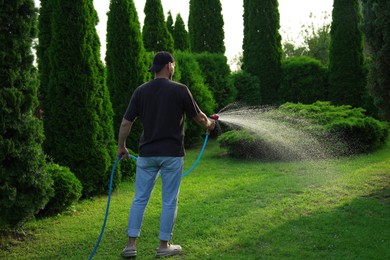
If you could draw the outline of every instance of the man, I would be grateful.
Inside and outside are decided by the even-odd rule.
[[[167,52],[158,52],[153,59],[153,63],[149,70],[155,73],[154,79],[138,87],[134,92],[123,119],[119,130],[117,155],[128,159],[129,153],[126,147],[126,139],[130,132],[132,124],[137,117],[142,121],[143,131],[139,145],[139,155],[137,163],[135,186],[135,194],[130,211],[127,232],[129,238],[127,246],[122,252],[123,257],[136,257],[136,240],[139,236],[146,206],[149,200],[159,172],[162,180],[162,210],[160,220],[160,230],[159,235],[160,245],[157,249],[157,256],[161,257],[175,255],[181,252],[181,246],[169,244],[172,233],[177,211],[178,194],[182,175],[184,151],[184,114],[193,119],[209,131],[213,130],[215,126],[215,121],[210,119],[200,110],[187,86],[176,82],[172,81],[175,65],[173,56]]]

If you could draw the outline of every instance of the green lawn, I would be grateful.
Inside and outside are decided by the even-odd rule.
[[[183,246],[183,253],[176,259],[390,259],[390,144],[373,154],[335,160],[326,160],[314,162],[269,162],[243,161],[227,158],[214,140],[211,140],[200,163],[194,171],[183,179],[180,195],[178,216],[175,227],[173,242]],[[107,195],[88,201],[84,201],[75,206],[72,212],[57,217],[29,222],[23,231],[26,234],[18,239],[2,238],[0,259],[87,259],[93,248],[99,235],[105,212]],[[119,255],[127,240],[125,233],[129,208],[134,191],[133,182],[123,182],[113,194],[111,201],[110,213],[104,235],[94,259],[122,259]],[[142,233],[138,241],[138,259],[155,259],[155,249],[158,245],[158,232],[161,190],[159,181],[146,212]],[[187,152],[186,169],[190,167],[198,155],[199,149]]]

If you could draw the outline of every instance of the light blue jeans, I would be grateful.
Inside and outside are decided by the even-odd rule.
[[[178,195],[181,181],[184,158],[182,157],[139,157],[137,161],[136,177],[135,180],[136,189],[134,197],[130,210],[127,232],[128,237],[139,237],[146,207],[149,201],[153,189],[157,180],[159,171],[162,179],[162,210],[160,220],[160,226],[159,239],[162,240],[167,241],[171,240],[172,234],[177,212]]]

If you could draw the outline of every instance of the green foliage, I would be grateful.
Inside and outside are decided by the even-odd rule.
[[[282,77],[280,91],[281,103],[288,102],[299,102],[308,104],[320,100],[326,100],[327,78],[327,69],[321,63],[321,62],[313,58],[306,56],[300,56],[298,57],[292,57],[287,59],[282,62]]]
[[[323,65],[327,66],[329,57],[330,31],[330,23],[324,22],[320,27],[316,27],[312,21],[310,25],[304,25],[299,35],[304,39],[303,45],[297,46],[293,41],[289,40],[283,43],[283,53],[284,59],[294,56],[309,56],[314,58],[320,61]],[[329,15],[325,12],[324,20],[328,20]],[[315,18],[314,14],[310,14],[310,18]]]
[[[174,46],[175,50],[185,51],[189,51],[190,49],[189,35],[185,28],[185,24],[180,14],[177,14],[176,19],[174,26],[172,35],[174,39]]]
[[[311,138],[308,140],[297,140],[298,142],[311,144],[310,140],[316,140],[312,144],[317,144],[321,148],[321,152],[310,146],[303,146],[312,158],[324,158],[324,156],[339,156],[369,152],[374,150],[385,144],[389,136],[389,125],[385,122],[379,121],[364,114],[364,110],[360,108],[353,108],[350,106],[334,106],[327,102],[318,102],[312,104],[290,103],[282,104],[278,109],[266,111],[263,117],[277,123],[281,128],[296,131],[296,136],[288,138]],[[300,158],[299,154],[288,146],[284,147],[270,142],[272,135],[267,137],[243,129],[238,131],[236,130],[224,133],[218,137],[220,146],[226,148],[229,154],[234,157],[251,159],[253,158],[271,160],[294,160]],[[298,133],[303,133],[301,137]],[[288,142],[292,143],[293,139]]]
[[[222,8],[220,0],[190,0],[189,14],[189,18],[188,22],[191,51],[195,53],[207,52],[214,53],[225,53],[224,36],[224,29],[223,31],[224,23],[222,13]]]
[[[48,102],[44,102],[48,86],[49,79],[50,73],[50,67],[49,50],[51,38],[51,5],[54,1],[46,0],[41,0],[40,3],[41,7],[39,11],[39,21],[38,25],[39,33],[38,32],[39,43],[37,46],[37,54],[38,62],[39,78],[40,84],[38,89],[39,93],[38,97],[41,103],[43,111],[50,109],[44,107]]]
[[[225,133],[219,136],[217,140],[220,146],[226,149],[229,156],[236,158],[243,159],[256,159],[275,160],[280,159],[275,151],[273,151],[271,146],[266,143],[262,138],[251,133],[245,130],[232,130]]]
[[[145,50],[143,46],[142,37],[140,30],[140,26],[136,9],[133,1],[127,0],[111,1],[108,14],[107,29],[107,47],[106,56],[107,78],[107,85],[110,92],[110,96],[114,113],[114,132],[117,135],[124,114],[128,105],[131,96],[135,89],[147,80],[149,75],[147,72],[148,61]],[[137,149],[139,140],[142,130],[140,123],[136,121],[132,128],[132,132],[127,141],[127,146]]]
[[[281,37],[279,33],[279,19],[278,2],[274,0],[244,0],[244,29],[243,52],[243,60],[242,69],[250,74],[259,78],[260,86],[259,90],[262,98],[262,104],[267,105],[271,105],[276,103],[278,99],[278,91],[280,83],[282,50],[281,43]]]
[[[313,23],[305,29],[305,33],[304,42],[308,46],[308,50],[307,55],[316,59],[320,61],[323,65],[327,66],[329,61],[329,56],[330,34],[330,24],[325,23],[320,28],[315,28]],[[324,18],[324,20],[327,19],[327,14]]]
[[[0,179],[0,230],[21,226],[27,220],[33,217],[38,210],[44,207],[52,193],[51,185],[52,181],[49,175],[44,171],[45,159],[42,149],[44,135],[42,122],[35,115],[38,104],[37,93],[38,85],[37,72],[33,64],[32,43],[37,33],[37,15],[33,0],[22,0],[18,1],[8,1],[0,3],[0,19],[1,23],[0,36],[0,105],[1,109],[0,116]]]
[[[380,121],[365,115],[365,110],[361,108],[353,108],[349,105],[337,106],[332,105],[328,102],[316,102],[310,105],[289,103],[283,104],[279,110],[282,114],[293,115],[294,117],[303,118],[320,127],[314,127],[309,126],[308,130],[317,135],[322,135],[323,137],[332,136],[344,142],[347,146],[347,153],[360,153],[372,151],[385,143],[389,134],[389,125],[385,122]]]
[[[163,8],[160,0],[146,0],[144,11],[145,15],[144,23],[142,32],[143,40],[144,45],[146,50],[151,52],[166,51],[173,53],[174,41],[172,36],[170,32],[168,31],[164,16]]]
[[[237,91],[236,101],[238,101],[241,103],[252,106],[256,105],[261,103],[261,99],[260,92],[258,91],[260,83],[258,78],[244,71],[241,71],[234,73],[231,75],[231,79]]]
[[[390,53],[390,5],[389,1],[369,0],[364,0],[363,10],[364,18],[364,24],[363,28],[365,35],[365,39],[369,47],[370,53],[372,57],[372,61],[368,78],[368,88],[371,94],[374,98],[375,105],[379,108],[379,114],[381,118],[390,122],[390,65],[389,61]]]
[[[166,23],[167,28],[170,34],[173,36],[174,27],[174,23],[173,18],[170,10],[168,13],[168,14],[167,18]]]
[[[359,26],[361,20],[359,4],[359,0],[335,0],[333,6],[331,32],[329,63],[329,88],[328,99],[333,103],[337,105],[351,105],[354,107],[361,107],[363,104],[363,97],[365,90],[365,79],[363,61],[364,63],[363,52],[363,36]]]
[[[156,53],[154,52],[146,52],[147,67],[149,68],[152,65],[154,57]],[[149,72],[148,70],[146,81],[150,81],[150,80],[154,79],[155,75],[154,76],[154,72]],[[176,71],[175,74],[177,74]],[[175,75],[174,76],[175,78]]]
[[[236,94],[236,90],[233,85],[231,81],[229,81],[230,69],[227,63],[227,58],[223,54],[213,53],[209,53],[205,52],[200,54],[194,55],[197,61],[202,72],[205,83],[210,89],[217,104],[217,108],[218,110],[224,107],[235,100]]]
[[[200,108],[206,115],[210,115],[215,113],[216,104],[211,92],[205,84],[203,79],[201,70],[193,54],[182,52],[177,52],[175,55],[176,70],[175,75],[177,73],[175,80],[179,81],[187,86],[190,90],[193,96]],[[205,131],[191,119],[187,118],[186,123],[185,140],[185,144],[188,146],[196,143],[202,139]]]
[[[303,46],[296,46],[295,42],[287,41],[285,43],[284,41],[282,45],[283,51],[283,59],[286,59],[290,57],[301,56],[307,55],[308,53],[307,47]]]
[[[116,157],[116,148],[113,129],[113,112],[108,90],[105,84],[104,68],[100,58],[100,43],[95,27],[98,21],[98,17],[91,1],[82,0],[67,2],[58,0],[51,2],[51,37],[49,50],[50,68],[49,81],[43,102],[45,103],[44,120],[46,139],[44,144],[45,152],[58,164],[68,166],[71,170],[83,184],[83,196],[90,196],[107,192],[111,167]],[[115,186],[120,178],[118,172],[118,177],[114,182]]]
[[[71,205],[79,200],[82,194],[82,184],[77,178],[70,170],[68,167],[63,166],[53,163],[47,163],[45,168],[46,172],[50,174],[53,180],[54,195],[50,199],[41,213],[43,215],[53,215],[58,214],[68,209]]]

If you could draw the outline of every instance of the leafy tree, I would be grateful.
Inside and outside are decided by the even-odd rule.
[[[286,59],[291,57],[302,56],[307,56],[308,54],[308,52],[307,47],[303,46],[295,46],[297,45],[293,42],[291,41],[287,41],[282,44],[283,52],[283,59]]]
[[[243,53],[241,52],[239,52],[239,53],[235,55],[232,59],[229,64],[235,67],[233,70],[234,71],[240,71],[242,68]]]
[[[164,16],[161,0],[146,0],[144,11],[145,15],[144,23],[142,32],[144,45],[146,50],[152,52],[164,51],[173,52],[174,43],[172,35],[168,31]]]
[[[222,8],[220,0],[190,0],[190,8],[188,25],[191,51],[197,53],[205,52],[216,53],[225,53],[224,36],[223,28],[224,24],[222,14]]]
[[[0,30],[0,105],[1,109],[0,116],[0,174],[1,178],[0,185],[0,229],[13,228],[23,224],[26,220],[34,216],[48,201],[53,192],[51,186],[53,181],[45,170],[45,156],[42,149],[44,137],[42,121],[37,118],[35,113],[38,106],[37,91],[39,82],[36,69],[33,65],[32,43],[37,34],[37,14],[33,0],[21,0],[17,1],[0,1],[0,19],[1,23]]]
[[[300,35],[303,39],[303,45],[297,46],[292,40],[288,40],[283,43],[283,58],[285,59],[289,57],[298,56],[309,56],[314,58],[320,61],[326,66],[328,65],[329,54],[330,34],[330,23],[324,22],[319,28],[312,22],[308,25],[304,25],[302,31],[301,29]],[[328,15],[325,12],[324,20],[326,21],[328,19]],[[310,14],[310,18],[314,18],[313,14]]]
[[[326,66],[328,65],[329,59],[330,32],[330,27],[331,27],[330,23],[325,23],[321,26],[317,28],[312,22],[309,26],[305,26],[304,33],[304,42],[308,49],[307,55],[316,59]],[[326,20],[329,15],[325,14],[324,20]]]
[[[282,50],[281,43],[281,37],[279,33],[279,17],[278,4],[277,0],[244,0],[244,25],[243,60],[242,69],[250,74],[259,78],[260,83],[260,87],[259,91],[262,98],[262,104],[275,104],[278,99],[278,91],[280,83]]]
[[[358,0],[335,0],[333,6],[331,32],[329,63],[329,100],[337,105],[347,104],[358,107],[363,105],[363,98],[365,91],[365,79],[363,63],[364,62],[363,51],[363,37],[359,25],[361,20],[360,9]]]
[[[185,24],[180,14],[177,14],[174,26],[173,35],[172,33],[174,40],[174,44],[175,50],[185,51],[189,51],[190,48],[189,37],[188,33],[185,28]]]
[[[368,88],[371,94],[374,98],[375,105],[379,108],[379,115],[381,118],[390,122],[390,65],[389,61],[390,53],[390,1],[372,0],[365,0],[363,9],[364,17],[364,30],[367,43],[369,48],[369,52],[372,58],[371,68],[370,69],[368,79]]]
[[[146,53],[143,45],[138,16],[133,0],[119,0],[117,1],[111,1],[108,14],[107,29],[107,48],[106,55],[107,83],[110,93],[111,100],[114,112],[114,125],[115,133],[117,134],[124,114],[132,94],[137,87],[146,81],[148,76],[147,69]],[[132,129],[132,134],[128,137],[127,145],[132,148],[137,148],[142,129],[139,121],[136,121]]]
[[[113,112],[108,90],[105,84],[104,68],[100,58],[100,43],[95,27],[98,21],[98,17],[91,0],[79,0],[70,2],[57,0],[52,0],[51,5],[51,37],[49,50],[50,68],[49,80],[44,100],[45,106],[45,119],[44,123],[46,136],[46,140],[44,144],[45,151],[53,158],[55,163],[68,166],[81,182],[83,186],[83,196],[89,196],[107,191],[111,167],[115,157],[116,148],[113,129]]]

